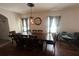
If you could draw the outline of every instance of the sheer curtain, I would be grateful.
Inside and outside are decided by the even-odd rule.
[[[56,34],[59,28],[60,18],[60,16],[49,16],[48,19],[48,31],[47,32],[49,33],[47,37],[48,40],[54,40],[54,36],[53,38],[52,35],[53,32],[53,36]]]
[[[23,32],[27,32],[29,28],[28,18],[23,18],[22,21],[22,30]]]
[[[59,27],[60,20],[60,16],[49,16],[48,19],[48,33],[57,33],[57,31]]]

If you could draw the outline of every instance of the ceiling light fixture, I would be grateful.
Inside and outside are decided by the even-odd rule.
[[[27,5],[31,8],[30,11],[31,16],[30,14],[30,20],[32,24],[34,24],[33,21],[34,17],[32,15],[32,7],[34,7],[34,4],[32,3],[27,3]]]
[[[40,25],[42,21],[40,17],[36,17],[35,19],[32,15],[32,7],[34,7],[34,4],[32,3],[27,3],[27,5],[31,8],[30,11],[31,9],[30,15],[31,13],[29,20],[30,18],[31,24],[33,24]]]

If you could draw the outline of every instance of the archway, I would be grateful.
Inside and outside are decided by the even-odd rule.
[[[8,40],[9,27],[8,22],[8,18],[1,14],[0,15],[0,39]]]

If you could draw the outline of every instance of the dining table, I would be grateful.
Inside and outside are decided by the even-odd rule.
[[[30,38],[31,37],[35,37],[35,39],[45,40],[49,40],[47,38],[48,34],[46,33],[34,33],[28,32],[30,33],[24,32],[19,32],[21,33],[16,33],[16,35],[19,35],[24,36]]]
[[[50,44],[55,45],[54,40],[52,34],[46,33],[34,33],[28,32],[30,33],[24,32],[20,32],[22,33],[16,33],[17,35],[21,35],[24,39],[23,38],[24,43],[26,40],[35,41],[37,40],[38,41],[41,43],[44,43],[42,45],[42,49],[45,50],[46,50],[47,46],[47,44]],[[32,43],[35,44],[35,43],[36,42]],[[30,43],[29,41],[28,43]],[[51,39],[51,37],[52,37],[52,38]]]

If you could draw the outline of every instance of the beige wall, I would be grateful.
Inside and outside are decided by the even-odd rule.
[[[7,18],[3,20],[5,20],[5,22],[0,21],[0,39],[6,39],[7,41],[8,37],[9,27],[8,23],[8,19]],[[0,18],[2,21],[3,19]],[[1,16],[0,15],[0,17],[1,17]],[[5,17],[5,16],[4,15],[4,17]]]
[[[36,24],[32,25],[31,24],[31,29],[41,29],[45,31],[43,32],[46,32],[47,26],[46,27],[47,23],[46,24],[47,20],[47,17],[50,16],[61,16],[60,29],[59,31],[63,31],[76,32],[76,31],[79,32],[79,26],[78,28],[79,22],[79,8],[75,7],[71,7],[73,8],[68,8],[58,11],[45,12],[34,14],[33,14],[36,18],[36,16],[40,16],[42,20],[42,24],[40,25],[34,25]],[[27,14],[26,16],[28,16]]]
[[[46,32],[47,30],[47,22],[48,12],[39,12],[41,13],[37,13],[33,14],[34,18],[39,17],[41,17],[42,23],[39,25],[31,24],[31,20],[30,23],[30,29],[33,30],[39,30],[37,29],[42,30],[44,31],[42,32]],[[26,15],[22,15],[22,17],[29,17],[31,15],[27,14]]]
[[[11,31],[15,30],[16,32],[20,32],[19,22],[20,20],[18,19],[20,19],[17,14],[3,9],[0,9],[0,14],[4,15],[7,19],[8,18],[7,22],[8,20],[8,25],[5,24],[7,23],[0,23],[0,32],[1,36],[0,34],[0,39],[8,39],[9,38],[8,35],[9,31]],[[9,29],[10,30],[7,30],[7,26]]]
[[[61,17],[61,18],[60,31],[64,31],[73,32],[79,32],[79,26],[78,28],[79,24],[79,8],[77,7],[69,7],[71,8],[66,8],[66,9],[59,11],[53,12],[49,15],[60,15]]]
[[[9,27],[9,31],[13,31],[14,30],[18,32],[19,31],[21,31],[17,28],[20,27],[16,25],[18,25],[18,15],[15,13],[2,9],[0,9],[0,14],[1,14],[7,17],[8,19]]]
[[[39,17],[37,16],[41,17],[42,21],[41,25],[37,25],[33,24],[33,26],[30,22],[30,26],[32,30],[35,29],[39,30],[38,29],[45,31],[44,32],[48,31],[47,30],[47,17],[50,16],[61,16],[61,22],[60,27],[60,31],[67,31],[72,32],[79,31],[79,26],[78,28],[79,22],[79,8],[77,7],[69,7],[71,8],[66,8],[62,10],[56,11],[45,12],[33,13],[34,18],[35,17]],[[12,12],[1,9],[0,10],[0,14],[1,14],[7,17],[8,18],[9,28],[10,31],[15,30],[17,32],[21,32],[22,31],[21,28],[22,24],[21,23],[21,18],[23,17],[28,17],[29,15],[30,14],[22,15],[21,16],[21,17],[17,14]]]
[[[61,22],[60,26],[60,30],[58,31],[64,31],[75,32],[79,32],[79,26],[78,28],[79,22],[79,8],[77,7],[71,7],[69,8],[69,7],[62,10],[56,11],[45,12],[33,14],[35,17],[38,16],[40,16],[42,20],[42,24],[40,25],[34,25],[36,24],[32,25],[31,24],[31,29],[40,29],[44,30],[45,33],[47,29],[47,28],[46,24],[47,26],[47,17],[50,16],[61,16],[61,20],[60,24]],[[27,15],[22,15],[25,16],[29,16]]]
[[[79,8],[69,8],[71,9],[64,10],[62,15],[62,19],[61,19],[62,21],[61,25],[62,23],[61,27],[61,30],[64,31],[75,32],[79,32],[79,26],[78,28],[79,24]]]
[[[79,26],[78,28],[79,22],[79,8],[77,7],[71,7],[69,8],[69,7],[62,10],[56,11],[45,12],[33,13],[34,18],[35,17],[39,17],[37,16],[41,17],[42,21],[41,25],[37,25],[33,24],[33,26],[30,22],[30,26],[32,30],[35,29],[39,30],[38,29],[45,31],[44,32],[48,31],[47,30],[47,17],[50,16],[61,16],[61,22],[60,27],[60,31],[67,31],[72,32],[79,31]],[[22,15],[21,16],[21,17],[17,14],[12,12],[1,9],[0,10],[0,14],[1,14],[7,17],[8,18],[9,28],[10,31],[15,30],[17,32],[21,32],[22,31],[21,28],[22,24],[21,23],[21,18],[23,17],[28,17],[29,15],[30,14]]]

